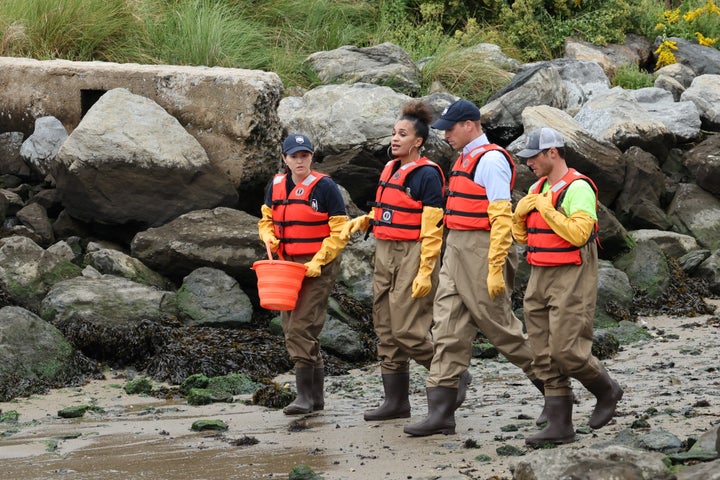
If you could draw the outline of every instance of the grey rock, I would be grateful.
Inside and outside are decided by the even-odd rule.
[[[243,289],[256,284],[256,277],[251,268],[255,261],[267,258],[266,249],[258,237],[257,228],[258,218],[239,210],[219,207],[212,210],[199,210],[185,214],[160,227],[150,229],[137,233],[131,243],[131,256],[138,259],[153,270],[175,281],[184,277],[199,267],[210,267],[222,270],[237,279]]]
[[[65,382],[81,381],[87,375],[97,373],[97,365],[79,357],[75,349],[58,329],[31,312],[19,307],[7,306],[0,309],[0,386],[0,401],[6,402],[18,396],[28,396],[34,393],[42,393],[49,387],[65,386]]]
[[[690,172],[694,178],[695,183],[707,191],[719,197],[720,197],[720,135],[713,135],[700,143],[686,153],[683,158],[683,164]]]
[[[333,317],[328,315],[322,330],[318,338],[323,348],[341,357],[351,361],[358,360],[363,357],[363,345],[358,332],[351,329],[348,325]]]
[[[114,89],[103,95],[88,112],[60,149],[53,171],[63,202],[69,214],[83,221],[114,225],[133,223],[155,227],[191,210],[237,204],[237,193],[227,177],[211,163],[202,146],[171,116],[155,102],[122,89]]]
[[[143,262],[126,254],[121,251],[110,248],[96,248],[91,250],[89,245],[88,251],[85,255],[83,261],[83,265],[92,267],[102,274],[114,275],[126,278],[138,283],[158,288],[162,290],[168,290],[175,289],[171,281],[147,267]]]
[[[680,451],[682,447],[682,442],[677,436],[669,432],[662,430],[657,430],[638,437],[638,446],[643,449],[665,453],[675,453]]]
[[[677,258],[680,258],[690,252],[700,248],[696,240],[691,236],[669,231],[665,231],[649,229],[644,229],[640,230],[634,230],[628,232],[631,238],[638,243],[642,243],[651,241],[658,245],[665,255]]]
[[[24,141],[20,150],[20,154],[25,161],[42,177],[50,173],[52,163],[62,145],[68,137],[67,131],[62,123],[56,118],[52,116],[47,116],[36,119],[35,123],[35,131]]]
[[[44,207],[37,203],[31,203],[16,212],[16,216],[20,222],[34,232],[39,239],[40,246],[50,246],[55,240],[52,225]]]
[[[701,118],[695,103],[688,101],[675,101],[671,93],[663,89],[652,87],[648,87],[632,91],[639,104],[649,112],[655,115],[675,136],[675,141],[679,143],[688,142],[696,139],[700,136]]]
[[[599,260],[597,302],[595,311],[594,324],[595,328],[605,328],[616,325],[619,319],[610,314],[609,310],[616,313],[620,309],[630,313],[632,307],[633,293],[628,277],[624,272],[614,267],[610,261]]]
[[[720,247],[720,199],[707,192],[697,185],[690,183],[683,183],[678,186],[677,192],[667,210],[669,216],[678,232],[693,236],[701,247],[714,250]]]
[[[651,241],[639,243],[635,248],[618,258],[613,262],[615,267],[623,271],[627,274],[630,284],[645,292],[649,297],[654,299],[659,297],[667,288],[670,282],[670,273],[668,264],[663,252],[657,244]]]
[[[534,451],[518,459],[511,467],[513,474],[513,480],[556,480],[564,478],[570,478],[586,480],[613,480],[619,478],[626,480],[644,480],[650,478],[661,478],[668,472],[663,462],[664,455],[657,452],[650,452],[628,448],[621,446],[609,446],[599,450],[585,449],[578,450],[562,449],[542,450]]]
[[[626,168],[625,180],[622,191],[616,200],[614,209],[617,219],[629,229],[657,229],[666,230],[670,228],[671,222],[662,207],[663,199],[666,194],[666,177],[660,169],[657,159],[651,154],[637,147],[631,147],[622,154]]]
[[[674,136],[667,126],[654,115],[641,106],[632,92],[619,87],[614,87],[605,93],[595,95],[586,103],[574,117],[576,121],[593,135],[596,139],[610,142],[623,151],[632,146],[637,146],[663,160],[674,141]]]
[[[29,177],[31,172],[29,166],[23,159],[20,153],[23,141],[23,134],[20,132],[4,132],[0,134],[0,175],[13,175],[24,178]]]
[[[237,327],[251,323],[253,310],[249,297],[241,290],[238,283],[230,276],[221,270],[204,267],[195,270],[186,276],[176,296],[178,317],[186,326]]]
[[[408,53],[397,45],[387,42],[382,44],[361,48],[353,46],[343,46],[335,50],[315,52],[306,58],[305,62],[317,75],[324,84],[342,83],[368,83],[391,86],[397,91],[410,95],[416,94],[420,89],[420,74],[419,70]]]
[[[14,302],[33,311],[37,310],[41,301],[50,288],[57,283],[66,279],[78,276],[80,272],[80,268],[64,258],[47,251],[28,238],[19,235],[0,239],[0,288],[12,298]]]
[[[714,131],[720,130],[720,74],[715,74],[711,75],[702,75],[695,78],[690,86],[681,96],[681,101],[688,101],[693,102],[696,106],[700,115],[703,129]]]
[[[697,268],[694,274],[696,276],[706,280],[711,291],[716,294],[720,294],[720,250],[715,250],[712,254],[703,261]]]

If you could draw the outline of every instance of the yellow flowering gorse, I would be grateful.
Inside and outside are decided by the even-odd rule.
[[[720,16],[720,8],[715,4],[715,0],[707,0],[706,4],[699,8],[692,9],[681,15],[680,8],[663,11],[663,18],[664,22],[658,23],[654,29],[662,34],[662,42],[654,53],[658,56],[656,65],[656,69],[675,63],[677,61],[674,53],[677,49],[677,43],[672,41],[668,40],[668,36],[681,36],[685,38],[690,38],[693,31],[699,45],[711,47],[717,43],[718,38],[705,36],[703,32],[697,30],[703,29],[702,20],[707,20],[712,16],[716,15]]]

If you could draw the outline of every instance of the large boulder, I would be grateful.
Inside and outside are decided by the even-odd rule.
[[[47,389],[53,387],[57,388],[80,383],[89,376],[95,377],[99,374],[98,365],[79,354],[58,329],[31,312],[19,307],[7,306],[0,309],[0,402],[6,402],[18,396],[28,396],[35,393],[42,393]]]
[[[239,210],[220,207],[212,210],[199,210],[185,214],[160,227],[153,228],[137,233],[131,243],[131,255],[140,260],[154,270],[176,281],[183,278],[199,267],[210,267],[222,270],[236,278],[243,288],[252,287],[256,282],[256,277],[251,268],[253,263],[258,260],[267,259],[266,249],[258,237],[257,228],[258,218]]]
[[[387,42],[382,44],[361,48],[350,46],[343,46],[335,50],[315,52],[304,61],[317,75],[320,80],[326,84],[344,83],[348,84],[359,83],[369,83],[381,85],[391,85],[395,90],[410,95],[416,94],[420,89],[420,71],[408,53],[400,47],[394,44]]]
[[[116,367],[134,364],[140,365],[155,353],[158,343],[156,338],[159,322],[175,316],[173,293],[133,282],[127,279],[111,275],[99,275],[90,273],[86,276],[75,277],[55,284],[41,302],[40,315],[54,325],[78,348],[86,355],[94,359],[106,362]]]
[[[671,223],[664,210],[661,203],[665,190],[666,177],[661,170],[657,159],[651,154],[637,147],[631,147],[622,154],[627,167],[624,186],[616,201],[614,210],[619,221],[629,229],[670,229]]]
[[[705,140],[687,152],[683,158],[683,164],[691,173],[695,179],[695,183],[705,190],[720,198],[720,154],[720,134],[716,134]]]
[[[0,239],[0,288],[17,304],[32,310],[36,310],[44,296],[52,286],[61,281],[78,276],[81,272],[80,268],[66,258],[45,250],[27,237],[19,236],[13,236]]]
[[[89,111],[60,149],[53,171],[64,205],[70,215],[84,221],[104,224],[156,226],[191,210],[237,205],[238,196],[228,177],[211,163],[202,146],[182,128],[178,121],[152,100],[131,93],[125,89],[114,89],[103,95]]]
[[[668,127],[654,115],[646,110],[637,100],[632,92],[619,87],[614,87],[605,93],[601,93],[594,96],[586,103],[574,117],[576,121],[593,135],[596,139],[608,141],[624,151],[633,146],[637,146],[663,160],[667,157],[667,152],[674,143],[674,136]]]
[[[720,74],[702,75],[695,78],[690,86],[681,96],[681,100],[693,102],[697,107],[702,123],[702,127],[707,130],[714,131],[720,130]]]
[[[226,273],[220,270],[206,267],[201,267],[186,276],[176,296],[178,319],[188,326],[238,327],[251,322],[253,313],[251,301],[248,297],[240,288],[238,282]]]
[[[23,134],[20,132],[5,132],[0,134],[0,175],[14,175],[23,178],[28,178],[31,172],[30,168],[20,155],[20,151],[23,143]]]
[[[527,69],[516,75],[510,83],[495,94],[480,109],[483,128],[494,141],[502,145],[507,144],[522,132],[522,113],[528,107],[542,105],[563,109],[567,107],[567,90],[560,76],[559,69],[552,65],[541,64]]]
[[[685,143],[696,139],[700,134],[701,121],[699,113],[695,103],[688,101],[682,101],[676,102],[673,97],[672,93],[662,89],[653,87],[649,87],[636,90],[632,92],[639,104],[649,112],[655,115],[675,136],[676,143]]]
[[[63,124],[56,118],[52,116],[45,116],[37,119],[35,123],[35,131],[23,142],[20,153],[25,162],[32,167],[35,172],[42,178],[49,173],[51,164],[65,140],[67,139],[68,133]]]
[[[684,183],[679,185],[667,212],[678,232],[693,236],[702,247],[714,250],[720,247],[720,200],[697,185],[689,183]]]
[[[75,129],[91,106],[103,93],[116,88],[123,88],[154,101],[176,118],[188,132],[200,142],[214,165],[227,175],[235,187],[241,186],[245,192],[263,186],[265,179],[274,171],[268,159],[278,155],[282,132],[277,116],[277,106],[283,91],[282,83],[277,73],[235,68],[175,65],[123,64],[102,61],[78,62],[63,60],[39,60],[16,57],[0,57],[0,131],[15,131],[30,135],[36,118],[52,115],[59,119],[70,133]]]

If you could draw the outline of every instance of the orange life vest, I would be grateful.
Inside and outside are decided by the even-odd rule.
[[[312,191],[318,182],[327,175],[313,171],[300,183],[294,186],[293,190],[287,195],[287,174],[279,174],[274,177],[272,189],[272,199],[273,221],[275,236],[280,240],[283,251],[289,255],[299,255],[314,254],[320,250],[323,240],[330,235],[329,216],[327,212],[317,212],[317,206],[310,200]]]
[[[495,144],[487,144],[472,150],[467,156],[460,155],[451,171],[444,218],[445,226],[450,229],[461,230],[490,230],[490,224],[487,211],[489,203],[485,187],[474,182],[474,174],[478,163],[484,154],[490,151],[498,151],[504,155],[510,166],[512,175],[510,185],[511,191],[514,186],[516,171],[514,162],[506,150]]]
[[[580,251],[581,247],[576,247],[555,233],[537,210],[533,210],[527,216],[526,221],[528,237],[527,254],[527,262],[531,265],[540,266],[582,265],[582,261]],[[568,172],[557,182],[551,188],[553,206],[557,209],[565,192],[572,182],[578,180],[583,180],[588,182],[595,192],[597,210],[598,189],[590,178],[570,168]],[[540,193],[547,177],[542,177],[530,189],[530,193]],[[588,243],[597,238],[598,225],[596,221],[593,234],[588,238]]]
[[[436,167],[441,177],[441,181],[444,191],[444,176],[440,167],[435,163],[423,157],[415,161],[402,165],[393,172],[394,168],[400,161],[396,159],[388,162],[381,174],[376,194],[375,202],[372,203],[375,215],[371,222],[373,226],[373,233],[377,239],[390,240],[418,240],[420,236],[423,206],[422,201],[413,199],[406,189],[405,183],[408,176],[414,170],[423,166],[432,166]]]

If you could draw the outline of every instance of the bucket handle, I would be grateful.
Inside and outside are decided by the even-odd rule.
[[[273,257],[269,242],[265,242],[267,252],[269,260],[273,261]],[[281,261],[285,259],[284,258],[279,248],[277,252],[278,254],[278,256]]]

